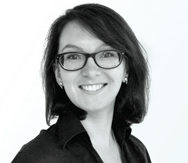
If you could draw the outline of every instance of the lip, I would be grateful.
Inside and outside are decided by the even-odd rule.
[[[92,84],[82,84],[78,86],[81,90],[87,94],[92,95],[96,94],[102,91],[107,85],[107,83],[96,83]],[[102,87],[96,90],[89,90],[83,89],[84,85],[85,87],[89,86],[87,87],[91,86],[95,86],[94,85],[98,86],[96,85],[102,85]]]

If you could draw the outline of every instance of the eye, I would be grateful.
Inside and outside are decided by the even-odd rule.
[[[103,52],[102,52],[100,56],[102,57],[100,58],[114,58],[118,57],[118,52],[114,51],[105,51]]]
[[[78,60],[83,58],[82,54],[76,53],[68,53],[64,55],[64,60]]]

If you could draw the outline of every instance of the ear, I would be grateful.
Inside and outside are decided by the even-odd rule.
[[[61,76],[60,71],[60,67],[56,64],[54,64],[53,67],[54,72],[57,84],[61,87],[63,85]]]
[[[127,84],[128,82],[128,73],[124,73],[122,82]]]
[[[128,61],[126,57],[125,59],[125,67],[123,77],[123,82],[126,82],[126,79],[128,81],[129,72]]]
[[[125,72],[123,78],[123,79],[128,78],[128,72]]]

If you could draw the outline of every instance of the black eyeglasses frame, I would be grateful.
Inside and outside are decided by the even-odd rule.
[[[87,63],[89,57],[92,57],[94,61],[97,66],[103,69],[112,69],[118,67],[121,63],[123,59],[123,58],[127,58],[126,54],[125,56],[126,53],[121,51],[115,50],[102,50],[104,51],[99,51],[94,53],[90,53],[76,52],[68,52],[57,54],[56,59],[55,57],[55,62],[60,64],[60,65],[64,70],[69,71],[77,71],[83,68]],[[84,63],[83,66],[77,69],[72,70],[64,68],[60,61],[60,58],[65,55],[67,54],[71,54],[72,53],[76,53],[83,54],[86,58]],[[107,51],[114,51],[118,53],[119,57],[119,64],[113,67],[107,68],[101,67],[97,62],[95,59],[95,56],[99,53],[104,52]]]

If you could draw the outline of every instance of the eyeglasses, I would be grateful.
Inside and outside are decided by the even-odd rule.
[[[68,52],[62,53],[57,55],[56,60],[57,64],[58,62],[62,68],[68,71],[74,71],[82,69],[86,64],[89,57],[92,57],[97,66],[104,69],[112,69],[119,66],[121,64],[123,57],[125,57],[124,52],[122,52],[115,50],[106,50],[102,51],[94,53],[90,53],[72,52]]]

